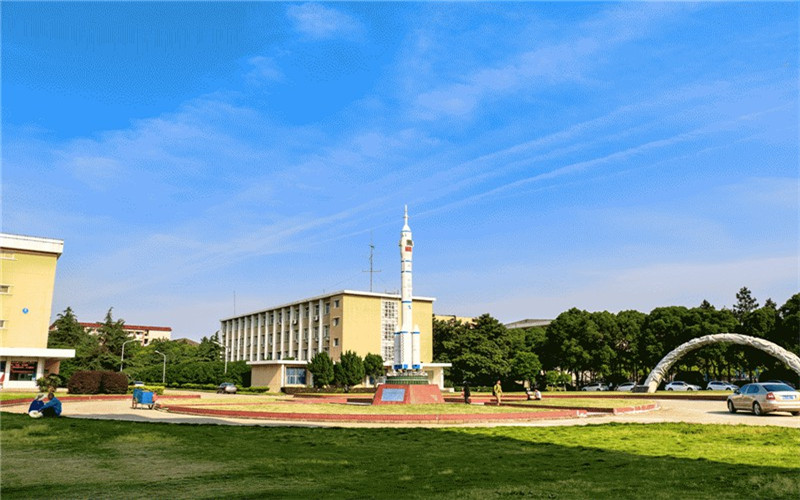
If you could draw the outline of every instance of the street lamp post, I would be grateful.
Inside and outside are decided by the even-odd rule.
[[[136,339],[129,339],[131,340],[124,341],[122,345],[120,369],[119,371],[122,372],[124,360],[125,343],[126,344],[130,342],[136,341]]]
[[[165,384],[165,379],[166,359],[166,355],[157,350],[155,352],[163,356],[163,360],[162,379],[162,384]]]
[[[211,341],[213,342],[226,350],[224,362],[224,373],[227,374],[228,353],[230,352],[230,348],[227,346],[213,340]]]

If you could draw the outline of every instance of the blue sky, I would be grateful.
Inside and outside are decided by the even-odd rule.
[[[652,309],[664,305],[732,304],[740,286],[749,286],[761,303],[769,296],[780,304],[798,290],[798,3],[121,3],[4,2],[2,9],[2,231],[65,239],[57,274],[52,315],[71,305],[82,321],[101,320],[109,306],[129,323],[173,326],[173,337],[198,338],[216,331],[219,318],[239,313],[340,289],[369,289],[369,243],[375,243],[375,291],[399,290],[399,232],[406,203],[415,240],[414,294],[436,297],[437,314],[475,315],[488,312],[504,321],[555,316],[572,306],[590,310]]]

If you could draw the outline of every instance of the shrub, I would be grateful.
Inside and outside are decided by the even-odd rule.
[[[71,376],[67,384],[68,392],[71,394],[95,394],[99,393],[101,385],[101,377],[100,372],[94,371],[76,371]]]
[[[258,394],[265,393],[269,392],[269,387],[267,386],[255,386],[251,387],[238,389],[240,390],[237,392],[243,393]]]
[[[37,379],[36,383],[37,383],[40,392],[47,392],[50,387],[56,388],[62,384],[61,378],[56,374],[51,374],[47,376]]]
[[[119,372],[106,371],[101,372],[100,383],[100,392],[108,394],[125,394],[128,386],[128,380],[126,375]]]
[[[150,391],[158,395],[163,395],[165,388],[164,386],[152,385],[148,385],[150,386],[138,387],[138,388],[143,390]],[[134,389],[133,385],[127,388],[127,394],[132,394]]]
[[[288,395],[311,393],[346,393],[345,389],[342,387],[314,388],[316,387],[298,387],[285,387],[281,388],[281,391]],[[349,388],[349,393],[372,393],[376,392],[376,387],[357,387],[355,388]]]

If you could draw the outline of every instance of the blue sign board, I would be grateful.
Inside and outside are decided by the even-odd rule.
[[[403,402],[405,394],[406,389],[392,388],[385,388],[381,395],[381,401],[386,402]]]

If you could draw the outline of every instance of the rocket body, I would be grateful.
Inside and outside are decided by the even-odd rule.
[[[408,223],[407,206],[404,217],[404,223],[399,244],[401,259],[401,296],[400,329],[395,335],[395,345],[393,366],[395,370],[417,370],[421,368],[420,355],[420,337],[419,328],[413,324],[412,274],[413,242],[412,234]]]

